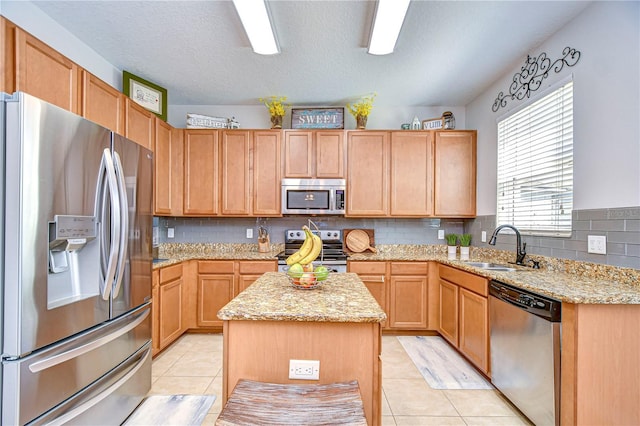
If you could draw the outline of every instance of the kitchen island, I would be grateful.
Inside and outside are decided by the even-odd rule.
[[[265,382],[290,384],[324,384],[354,380],[358,381],[368,425],[379,425],[381,421],[381,324],[387,316],[355,273],[331,274],[321,287],[310,290],[294,289],[285,274],[273,272],[264,275],[220,310],[217,316],[223,320],[223,385],[222,396],[224,405],[239,379],[243,378]],[[289,380],[289,361],[293,360],[316,360],[320,361],[319,380]]]

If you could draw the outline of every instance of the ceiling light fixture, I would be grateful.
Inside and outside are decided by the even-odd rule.
[[[410,2],[410,0],[378,0],[369,44],[368,53],[375,55],[385,55],[393,52],[399,34]]]
[[[275,33],[271,24],[269,13],[264,0],[232,0],[237,11],[254,52],[263,55],[270,55],[280,53],[279,47],[276,40]]]

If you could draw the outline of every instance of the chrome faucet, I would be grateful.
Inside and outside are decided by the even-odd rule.
[[[492,245],[496,245],[497,234],[504,228],[508,228],[512,229],[515,233],[517,238],[516,257],[516,265],[524,265],[524,259],[526,255],[526,242],[522,244],[521,235],[517,228],[511,225],[505,224],[497,227],[494,231],[490,239],[488,244]]]

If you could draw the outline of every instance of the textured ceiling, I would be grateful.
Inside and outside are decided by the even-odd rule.
[[[583,10],[589,2],[579,1],[412,1],[394,53],[386,56],[371,56],[365,52],[376,2],[319,0],[313,1],[268,1],[281,50],[279,55],[263,56],[253,53],[232,3],[228,1],[62,1],[48,0],[33,3],[119,69],[128,71],[152,81],[168,89],[169,103],[176,105],[250,105],[258,103],[257,98],[272,95],[286,95],[295,105],[342,105],[374,90],[378,95],[375,104],[391,106],[462,106],[467,104],[505,72],[522,62],[532,50]]]

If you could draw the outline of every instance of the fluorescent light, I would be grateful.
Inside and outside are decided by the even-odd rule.
[[[233,0],[233,2],[255,53],[266,55],[276,54],[280,52],[270,20],[266,5],[264,0]]]
[[[400,31],[410,2],[410,0],[378,0],[376,10],[376,14],[373,25],[369,46],[368,53],[375,55],[385,55],[393,52]]]

